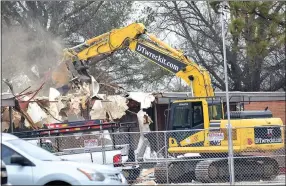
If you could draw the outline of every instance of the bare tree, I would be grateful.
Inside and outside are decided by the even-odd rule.
[[[122,1],[118,2],[108,1],[61,1],[57,2],[47,1],[3,1],[2,6],[2,17],[3,37],[2,45],[3,51],[3,66],[6,70],[2,75],[11,78],[21,77],[25,75],[34,80],[44,76],[47,71],[53,68],[59,59],[63,48],[76,45],[87,39],[126,25],[128,20],[144,23],[149,32],[155,33],[162,38],[172,38],[180,44],[180,48],[197,63],[206,67],[212,77],[214,87],[224,91],[221,27],[216,7],[216,3],[183,1],[171,2],[153,2],[152,7],[146,6],[137,18],[130,14],[137,11],[134,6],[132,1]],[[285,87],[285,55],[283,45],[285,48],[285,19],[282,15],[286,5],[281,2],[269,2],[245,3],[231,2],[228,16],[226,22],[228,26],[227,39],[227,60],[231,90],[253,91],[260,90],[278,90]],[[118,52],[106,59],[96,63],[91,68],[91,72],[101,84],[103,91],[111,91],[111,87],[116,85],[131,90],[160,91],[160,90],[179,91],[190,90],[181,84],[181,80],[175,76],[126,49]],[[39,74],[32,73],[36,68]],[[172,47],[177,45],[169,42]],[[17,31],[19,27],[21,32]]]
[[[2,34],[3,58],[3,68],[6,70],[2,77],[13,79],[18,79],[19,85],[17,91],[21,91],[30,84],[35,84],[36,81],[45,76],[47,72],[55,67],[61,58],[63,48],[76,45],[84,40],[103,33],[115,28],[122,26],[128,18],[128,14],[132,12],[131,7],[133,2],[85,1],[74,2],[64,1],[55,2],[29,1],[6,1],[1,2],[2,8],[2,12],[3,30]],[[101,66],[96,66],[95,68],[101,69]],[[52,86],[50,82],[46,87]],[[32,72],[37,71],[38,75]],[[25,79],[29,79],[24,83]]]
[[[259,2],[255,3],[247,2],[230,2],[230,20],[226,20],[226,24],[229,25],[227,35],[226,33],[227,43],[226,50],[230,84],[230,90],[250,91],[269,90],[275,91],[285,87],[285,68],[283,69],[285,62],[285,56],[282,52],[285,40],[285,27],[281,26],[285,23],[285,17],[281,17],[285,9],[285,4],[281,2]],[[182,38],[181,48],[198,63],[204,66],[210,73],[213,79],[213,85],[221,90],[224,90],[223,67],[221,31],[221,26],[217,9],[214,9],[215,5],[207,2],[179,1],[161,2],[156,3],[158,28],[162,31],[167,31],[173,33]],[[275,75],[270,78],[272,73]],[[269,82],[271,78],[271,87]]]

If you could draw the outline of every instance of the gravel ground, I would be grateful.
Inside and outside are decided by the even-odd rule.
[[[235,182],[235,185],[282,185],[284,186],[285,184],[285,175],[279,175],[275,180],[269,181],[265,181],[249,182],[245,181],[241,182]],[[228,183],[208,183],[193,182],[191,183],[172,184],[167,184],[170,185],[231,185]],[[165,184],[156,184],[156,182],[152,179],[147,179],[149,180],[145,180],[140,183],[132,184],[135,185],[167,185]]]
[[[235,185],[282,185],[284,186],[285,184],[285,175],[279,175],[275,180],[269,181],[265,181],[249,182],[245,181],[241,182],[235,182]],[[174,184],[171,185],[185,185],[187,184],[188,185],[231,185],[228,183],[207,183],[205,184],[197,182],[198,183],[190,183]]]

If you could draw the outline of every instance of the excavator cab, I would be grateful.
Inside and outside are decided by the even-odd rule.
[[[167,129],[169,132],[166,133],[166,138],[168,146],[168,153],[175,153],[179,154],[183,152],[186,147],[203,147],[207,141],[205,138],[206,131],[211,127],[219,127],[219,123],[221,123],[216,121],[223,118],[223,111],[222,102],[218,100],[209,100],[205,98],[194,98],[196,99],[181,100],[172,102],[170,105]],[[181,151],[178,153],[176,152]]]
[[[194,99],[175,101],[170,104],[169,114],[169,119],[167,123],[167,130],[170,131],[166,133],[166,138],[168,146],[168,153],[175,153],[178,151],[183,152],[185,147],[202,147],[206,143],[205,136],[205,131],[209,129],[216,122],[212,122],[220,119],[223,117],[222,106],[222,101],[216,101],[208,100],[204,98],[196,98]]]
[[[189,100],[175,101],[171,103],[169,117],[169,121],[167,126],[167,130],[182,130],[201,129],[205,129],[209,127],[209,124],[211,120],[220,120],[224,118],[223,111],[223,105],[221,101],[219,100],[194,99],[193,100]]]

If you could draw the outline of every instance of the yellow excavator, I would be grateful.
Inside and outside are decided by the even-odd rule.
[[[171,131],[167,133],[168,154],[174,156],[175,160],[179,159],[179,155],[190,153],[200,153],[200,158],[182,159],[188,161],[169,161],[167,170],[165,164],[158,164],[155,168],[155,176],[158,183],[166,183],[167,175],[170,182],[195,180],[202,182],[216,182],[220,180],[228,179],[229,175],[227,154],[228,150],[227,123],[227,119],[225,119],[223,105],[221,101],[213,101],[211,98],[215,97],[208,71],[204,68],[192,61],[180,51],[171,47],[148,32],[143,24],[139,23],[134,23],[122,28],[114,29],[109,32],[90,39],[81,44],[71,48],[65,49],[65,61],[75,80],[81,83],[92,83],[92,77],[88,72],[90,60],[101,60],[111,55],[118,50],[128,49],[146,58],[150,61],[181,78],[192,88],[192,97],[188,99],[174,101],[171,104],[167,129]],[[236,179],[249,177],[261,179],[273,179],[279,174],[279,167],[277,161],[270,157],[256,157],[249,155],[242,155],[246,152],[261,151],[273,152],[284,147],[284,132],[283,123],[280,118],[273,118],[271,111],[267,110],[261,111],[235,111],[230,113],[231,123],[233,129],[232,136],[234,155],[235,177]]]

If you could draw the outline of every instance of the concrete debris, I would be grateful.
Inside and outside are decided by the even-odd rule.
[[[103,105],[101,101],[100,100],[96,100],[93,105],[92,109],[90,113],[90,116],[92,120],[97,119],[102,119],[106,118],[106,113],[104,109],[103,110]]]
[[[51,123],[56,123],[70,121],[85,120],[82,116],[83,110],[91,109],[89,113],[90,119],[107,119],[111,121],[122,118],[128,109],[128,98],[141,104],[141,109],[137,114],[140,131],[145,132],[150,131],[149,125],[153,122],[145,111],[141,110],[151,107],[152,103],[155,99],[153,95],[148,93],[134,92],[128,93],[128,97],[124,97],[119,95],[112,95],[108,96],[104,94],[98,94],[99,90],[99,83],[91,75],[92,83],[90,84],[83,83],[83,86],[71,87],[67,87],[68,91],[63,94],[58,88],[66,85],[69,79],[69,75],[64,64],[58,65],[59,71],[54,71],[52,75],[53,81],[57,84],[55,88],[51,87],[49,91],[49,96],[40,98],[36,97],[32,99],[28,96],[22,96],[21,100],[19,104],[24,113],[28,113],[24,121],[24,125],[29,128],[34,127],[42,128],[44,123],[48,124]],[[13,117],[14,125],[19,126],[21,117],[20,113],[13,112]],[[2,128],[3,129],[8,127],[9,120],[9,116],[7,115],[8,120],[3,121]],[[143,136],[143,132],[140,139],[140,144],[142,144]],[[91,98],[96,100],[90,106]]]
[[[143,170],[141,174],[142,177],[146,177],[150,175],[150,174],[154,174],[154,170],[155,172],[154,168],[150,168],[152,169]]]
[[[57,106],[57,110],[55,106],[52,106],[53,112],[57,112],[61,118],[62,119],[58,118],[60,120],[66,120],[71,121],[82,120],[83,118],[77,116],[81,114],[81,109],[87,109],[86,102],[90,96],[89,85],[85,83],[80,88],[75,90],[75,91],[63,96],[60,95],[60,92],[55,89],[51,89],[50,91],[49,100],[53,101],[54,100],[58,100]]]
[[[132,99],[140,103],[141,107],[141,109],[145,109],[151,107],[152,102],[156,99],[155,98],[151,93],[135,92],[129,92],[128,95],[128,99]]]
[[[58,123],[58,122],[63,120],[62,116],[60,114],[60,110],[65,107],[64,106],[62,102],[58,101],[59,102],[51,102],[48,108],[46,109],[48,110],[50,114],[48,114],[46,119],[42,122],[44,123],[48,123],[46,124],[53,123]]]
[[[50,88],[49,95],[49,101],[52,102],[52,101],[56,101],[56,97],[57,99],[60,95],[60,93],[57,89],[53,88]]]
[[[154,168],[152,168],[148,169],[142,170],[139,176],[136,180],[136,183],[132,185],[157,185],[157,184],[153,179],[152,181],[152,177],[154,177],[154,170],[155,172]]]
[[[93,97],[97,95],[99,91],[99,84],[92,75],[91,78],[92,82],[89,88],[90,90],[90,97]]]
[[[127,102],[126,98],[123,97],[118,95],[114,95],[112,96],[108,96],[107,99],[110,102],[105,102],[106,107],[111,118],[114,119],[120,119],[124,114],[125,116],[125,111],[128,109]]]
[[[72,95],[76,95],[83,96],[87,96],[91,97],[90,86],[88,84],[84,83],[83,82],[83,86],[78,89],[75,94]]]
[[[77,115],[79,114],[81,110],[80,111],[81,98],[79,97],[72,96],[70,99],[69,110],[68,115],[72,114]]]
[[[149,181],[143,181],[139,183],[133,184],[134,185],[157,185],[157,183],[155,181],[151,180]]]
[[[27,112],[31,118],[34,123],[37,123],[42,121],[42,120],[47,118],[47,114],[41,109],[37,103],[29,103]]]
[[[2,121],[1,124],[2,132],[9,129],[10,127],[10,126],[9,122],[5,121]]]
[[[66,114],[64,111],[64,110],[67,106],[67,101],[62,98],[57,90],[53,88],[50,88],[50,92],[48,100],[46,99],[48,98],[37,99],[37,103],[40,104],[48,111],[47,116],[43,121],[43,123],[48,123],[46,124],[53,123],[58,123],[61,121],[67,120],[66,119],[67,115]],[[43,102],[48,102],[48,104],[43,104]]]
[[[9,109],[7,106],[4,111],[2,115],[2,119],[1,123],[2,127],[2,131],[8,130],[10,127]],[[14,124],[14,125],[15,128],[19,128],[20,123],[21,119],[21,115],[20,113],[13,110],[12,111],[12,120]]]
[[[108,118],[112,120],[116,119],[120,119],[124,114],[125,116],[125,112],[128,108],[127,103],[127,99],[121,96],[117,95],[107,96],[107,97],[100,95],[100,97],[105,98],[104,101],[100,100],[96,100],[94,103],[91,111],[90,114],[91,119],[106,119],[107,115],[110,117]]]

